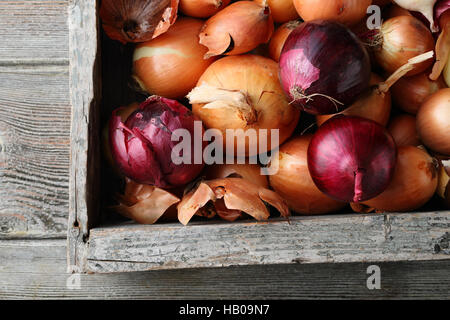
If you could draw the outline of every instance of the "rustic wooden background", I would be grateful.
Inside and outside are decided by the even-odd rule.
[[[450,299],[450,260],[436,261],[388,263],[380,264],[382,276],[382,290],[368,290],[366,284],[368,263],[304,265],[284,265],[178,270],[116,274],[81,275],[79,287],[67,286],[69,276],[66,272],[66,236],[69,195],[69,139],[71,110],[69,94],[67,10],[70,0],[0,0],[0,292],[0,299],[31,298],[165,298],[219,298],[243,299],[248,298],[432,298]]]

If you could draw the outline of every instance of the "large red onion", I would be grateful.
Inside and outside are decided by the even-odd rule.
[[[358,202],[370,199],[378,195],[386,189],[392,177],[396,161],[396,148],[394,140],[384,127],[371,120],[349,116],[337,115],[324,123],[314,135],[308,149],[308,168],[312,178],[317,187],[323,192],[334,199],[349,202]]]
[[[370,60],[366,49],[355,35],[345,26],[336,22],[321,20],[317,20],[303,23],[290,33],[284,45],[280,58],[280,79],[285,92],[296,106],[311,114],[330,114],[340,112],[355,102],[359,94],[368,88],[371,72]]]
[[[171,141],[172,133],[177,129],[187,129],[191,134],[191,150],[194,151],[194,122],[196,118],[187,108],[176,101],[156,96],[152,96],[144,102],[123,123],[120,116],[116,115],[117,110],[113,112],[110,122],[110,144],[112,156],[121,172],[126,176],[139,183],[154,185],[158,187],[172,187],[184,185],[194,179],[203,168],[203,164],[194,164],[194,152],[191,153],[191,164],[184,163],[177,165],[172,162],[172,150],[179,142]],[[200,139],[204,129],[201,126]]]

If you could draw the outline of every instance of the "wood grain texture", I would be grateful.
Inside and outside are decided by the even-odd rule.
[[[0,229],[0,238],[44,238],[65,237],[67,228],[69,155],[69,137],[70,117],[68,68],[64,66],[0,66]]]
[[[197,267],[217,267],[238,265],[302,263],[321,263],[416,260],[450,259],[450,253],[448,241],[450,232],[450,213],[446,211],[409,214],[369,215],[352,215],[312,217],[294,217],[289,225],[286,221],[276,220],[269,223],[245,222],[226,223],[222,222],[192,223],[185,227],[178,224],[166,224],[146,226],[131,224],[93,229],[90,234],[87,269],[91,272],[114,272]]]
[[[240,266],[225,268],[166,270],[143,272],[110,274],[80,274],[80,288],[67,287],[67,281],[71,275],[66,273],[65,258],[65,240],[43,240],[41,241],[0,241],[0,299],[205,299],[377,299],[450,299],[450,260],[417,262],[379,263],[381,271],[381,290],[368,290],[366,286],[368,263],[266,265],[268,266]]]
[[[99,65],[99,38],[97,32],[98,25],[97,10],[97,1],[87,0],[72,0],[69,5],[69,34],[70,86],[70,99],[72,110],[70,140],[70,167],[68,237],[68,272],[78,272],[84,268],[86,243],[90,226],[94,225],[98,212],[99,201],[96,197],[99,189],[100,178],[99,160],[100,162],[99,139],[98,108],[101,97],[101,83]]]
[[[7,1],[0,1],[0,64],[68,64],[68,41],[67,10],[68,0],[41,0],[37,1],[23,0],[11,0]]]

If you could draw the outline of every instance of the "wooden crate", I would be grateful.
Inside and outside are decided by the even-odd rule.
[[[68,272],[115,272],[178,268],[212,267],[259,264],[321,263],[450,259],[450,211],[438,211],[411,213],[367,214],[347,214],[320,216],[293,217],[289,223],[279,219],[273,219],[267,222],[243,221],[232,223],[218,221],[194,222],[186,226],[176,223],[167,223],[152,225],[139,225],[128,222],[104,226],[99,224],[101,209],[99,196],[101,184],[100,177],[100,134],[101,72],[100,31],[98,13],[98,4],[91,0],[73,0],[69,7],[70,51],[70,81],[72,112],[70,178],[70,212],[68,226]]]

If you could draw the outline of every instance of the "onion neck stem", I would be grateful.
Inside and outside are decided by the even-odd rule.
[[[362,168],[359,168],[354,172],[355,176],[354,193],[353,202],[357,203],[357,202],[361,201],[363,192],[362,189],[362,183],[363,177],[366,171],[366,170]]]

